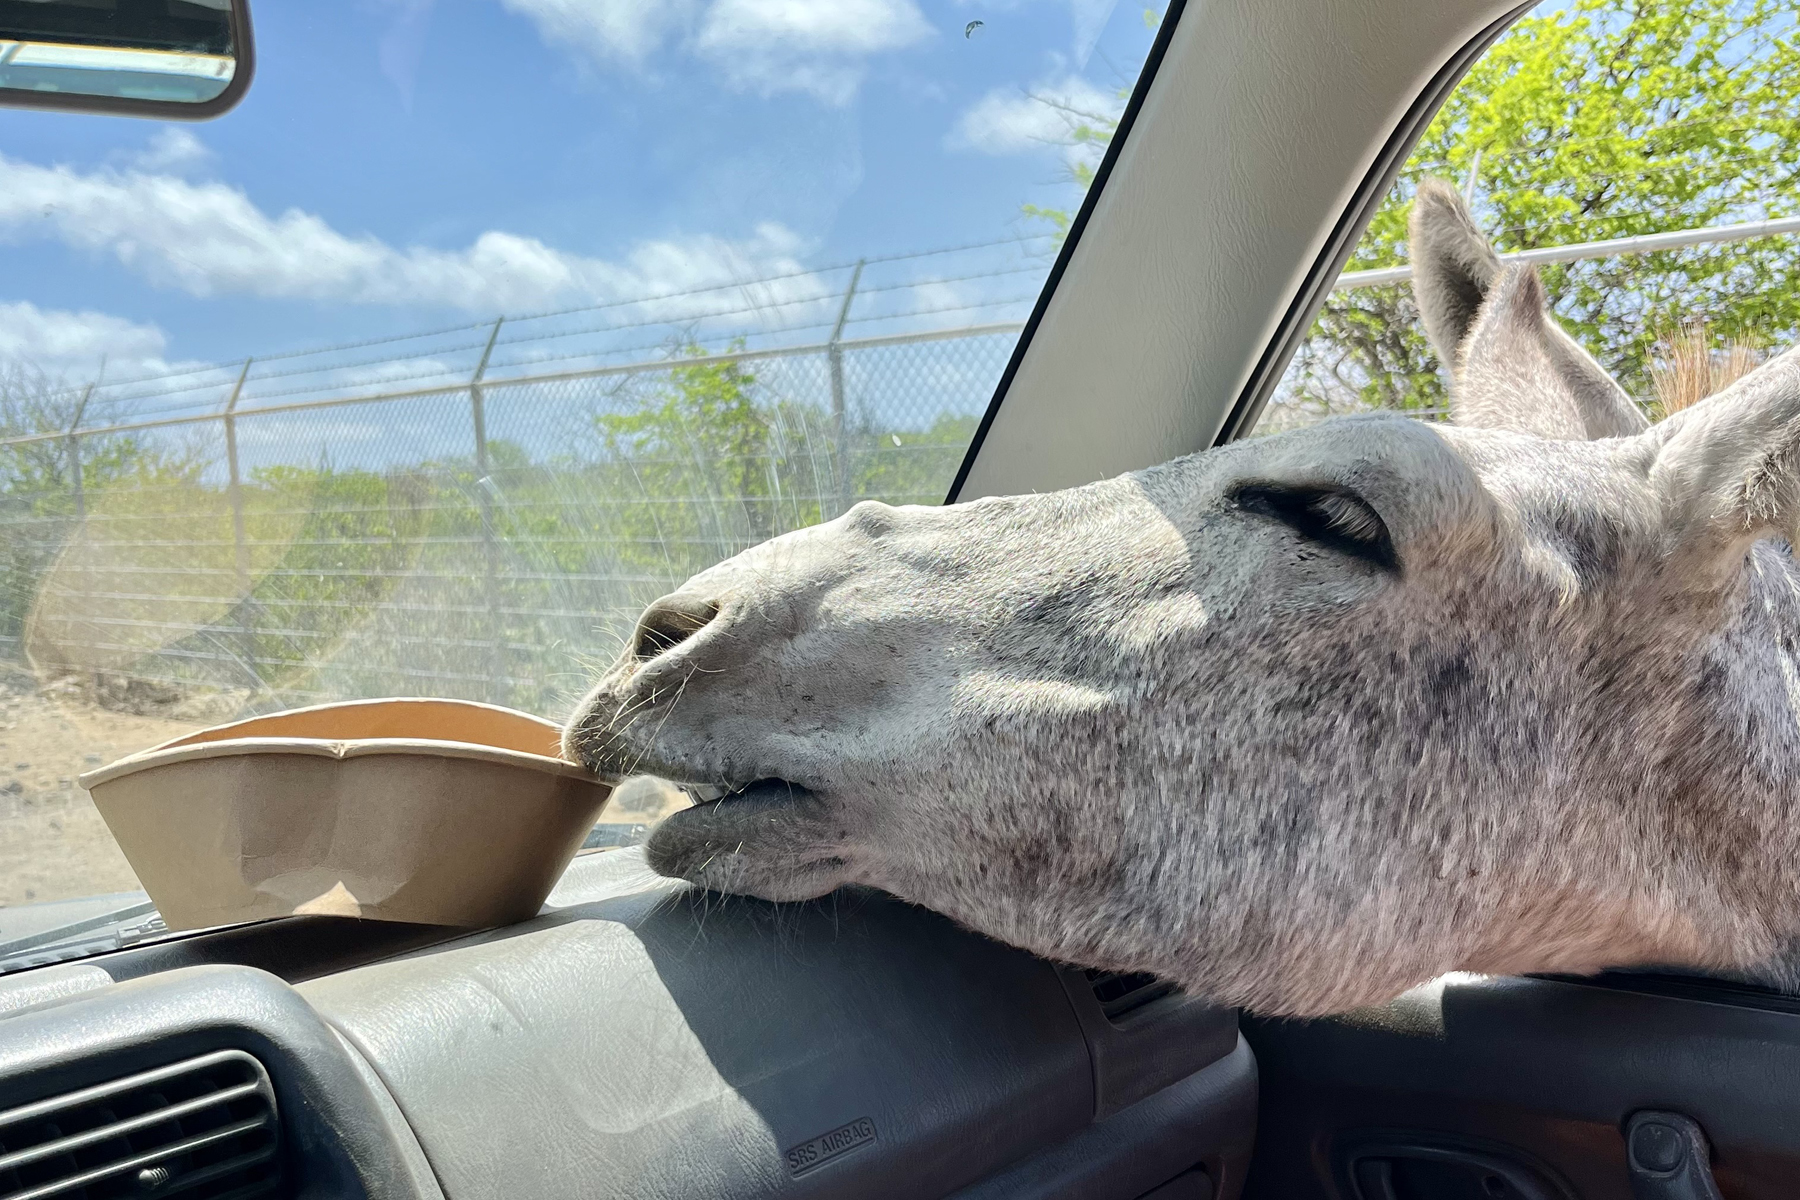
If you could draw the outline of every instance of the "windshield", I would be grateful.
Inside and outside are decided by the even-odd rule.
[[[131,870],[75,778],[128,752],[240,716],[341,699],[413,694],[478,699],[560,719],[648,602],[702,568],[775,534],[835,516],[858,499],[942,501],[1157,33],[1162,6],[909,0],[710,0],[653,6],[578,0],[256,3],[258,77],[241,107],[203,126],[0,110],[0,652],[5,712],[0,761],[0,957],[93,949],[110,914],[123,938],[156,931]],[[682,798],[652,780],[622,788],[588,844],[621,846]]]

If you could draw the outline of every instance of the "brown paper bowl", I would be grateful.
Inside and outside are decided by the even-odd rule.
[[[194,928],[294,914],[350,915],[382,920],[475,927],[509,923],[534,915],[589,832],[611,789],[559,755],[559,727],[514,710],[463,701],[394,699],[322,705],[228,724],[166,742],[79,777],[168,927]]]

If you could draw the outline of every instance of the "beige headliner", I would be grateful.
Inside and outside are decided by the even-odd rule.
[[[1447,62],[1516,4],[1507,0],[1188,0],[1141,110],[957,499],[1062,488],[1146,466],[1212,445],[1246,383],[1382,149]]]

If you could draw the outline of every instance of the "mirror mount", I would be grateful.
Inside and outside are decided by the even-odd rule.
[[[168,120],[206,120],[224,114],[237,104],[249,87],[255,63],[248,0],[0,0],[0,106],[122,115]]]

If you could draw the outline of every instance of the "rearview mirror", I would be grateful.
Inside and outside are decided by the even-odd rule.
[[[217,116],[234,107],[249,85],[254,60],[247,0],[0,0],[0,106],[123,114],[164,119],[203,119]]]

